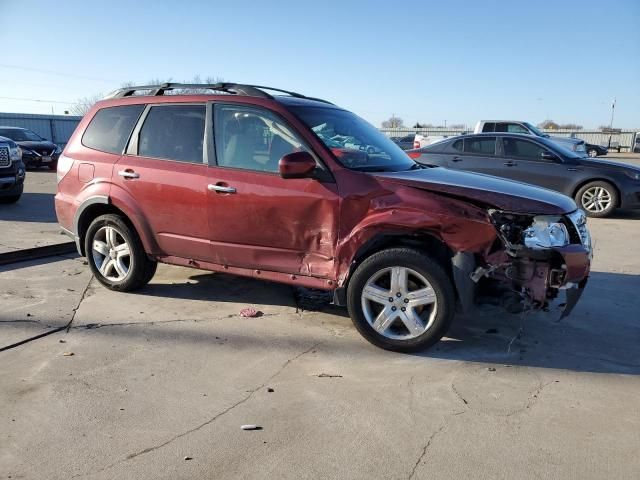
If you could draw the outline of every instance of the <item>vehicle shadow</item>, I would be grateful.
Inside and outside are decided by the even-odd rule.
[[[613,219],[631,219],[640,220],[640,210],[622,209],[615,209],[613,214],[606,218]]]
[[[50,193],[33,193],[25,192],[17,203],[11,204],[0,204],[0,220],[5,221],[27,222],[48,223],[57,223],[54,202],[54,194]]]
[[[447,338],[430,349],[418,354],[423,357],[570,370],[580,372],[610,373],[640,375],[640,323],[637,312],[637,293],[640,289],[640,276],[598,272],[592,272],[589,283],[579,303],[569,317],[559,320],[560,310],[556,307],[547,312],[534,312],[516,315],[508,314],[498,307],[483,306],[472,316],[457,316]]]
[[[588,372],[640,375],[640,323],[637,319],[637,293],[640,289],[640,276],[599,272],[593,272],[579,304],[568,318],[559,321],[562,298],[547,312],[533,312],[517,315],[507,313],[500,307],[480,305],[472,315],[457,315],[445,339],[429,349],[411,356],[496,364],[505,364]],[[312,303],[318,298],[312,295],[312,302],[305,305],[292,287],[273,283],[221,274],[199,273],[182,282],[167,284],[151,284],[137,294],[148,296],[265,305],[287,306],[305,311],[322,311],[323,317],[330,316],[338,324],[348,327],[351,323],[346,309],[329,305],[325,302]]]

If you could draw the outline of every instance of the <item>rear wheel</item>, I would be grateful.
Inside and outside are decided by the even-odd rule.
[[[85,239],[85,251],[89,265],[96,279],[108,288],[117,291],[131,291],[142,287],[152,279],[158,263],[148,258],[139,237],[133,228],[125,222],[123,218],[114,214],[107,214],[96,218],[89,227]]]
[[[376,253],[364,261],[355,271],[349,283],[347,298],[349,313],[356,328],[370,343],[385,349],[402,352],[412,352],[426,348],[439,341],[449,328],[455,310],[455,297],[451,282],[441,266],[419,251],[408,248],[393,248]]]
[[[575,199],[577,204],[586,212],[587,216],[597,218],[606,217],[610,215],[616,207],[618,203],[618,194],[616,189],[609,183],[601,181],[595,181],[587,184],[578,190]]]

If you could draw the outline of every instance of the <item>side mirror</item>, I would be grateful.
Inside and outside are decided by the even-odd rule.
[[[554,154],[550,152],[546,151],[543,151],[540,156],[541,156],[541,159],[546,160],[557,161],[558,159],[558,157]]]
[[[279,161],[279,172],[281,177],[285,179],[298,178],[304,178],[309,177],[316,167],[316,162],[310,153],[302,151],[303,152],[294,152],[283,156]]]

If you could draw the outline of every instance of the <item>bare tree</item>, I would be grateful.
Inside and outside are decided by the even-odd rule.
[[[584,126],[572,123],[567,123],[565,124],[560,124],[559,127],[560,129],[573,130],[582,130]]]
[[[389,119],[382,122],[381,124],[382,128],[402,128],[404,127],[404,123],[402,119],[393,115],[389,118]]]
[[[77,102],[70,107],[69,112],[73,115],[80,116],[84,116],[91,108],[97,101],[101,100],[104,96],[103,94],[96,94],[89,97],[84,97],[77,100]]]
[[[548,119],[536,125],[540,128],[545,129],[559,129],[559,125],[555,122],[552,120]]]

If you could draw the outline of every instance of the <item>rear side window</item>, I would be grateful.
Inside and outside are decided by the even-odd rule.
[[[495,155],[496,145],[496,137],[484,137],[482,138],[469,138],[465,139],[464,148],[465,153],[485,155]]]
[[[169,105],[165,106],[155,106],[151,108],[140,131],[138,142],[140,156],[173,160],[190,163],[202,163],[205,126],[206,107],[202,105]]]
[[[456,140],[452,145],[452,149],[457,151],[462,152],[464,151],[464,140],[462,139],[458,139],[460,140]]]
[[[495,123],[491,122],[486,122],[483,127],[482,132],[494,132],[495,128]]]
[[[84,133],[81,140],[83,145],[92,149],[115,154],[122,154],[131,133],[144,107],[143,105],[129,105],[125,106],[109,107],[101,109],[97,112],[89,124]]]

